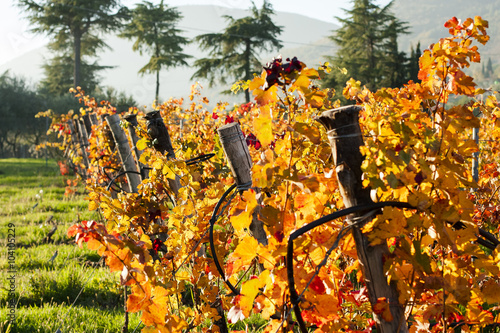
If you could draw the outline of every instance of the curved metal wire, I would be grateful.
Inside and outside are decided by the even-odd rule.
[[[205,161],[211,158],[216,155],[213,153],[209,153],[211,154],[203,154],[197,157],[186,160],[185,161],[186,165],[190,165],[197,164],[197,163]]]
[[[217,254],[215,248],[213,236],[213,229],[216,221],[218,217],[218,211],[220,207],[225,199],[237,186],[236,184],[233,184],[222,196],[218,203],[217,203],[215,207],[211,218],[209,222],[210,223],[209,230],[209,234],[211,253],[218,272],[221,276],[224,282],[228,287],[235,295],[239,295],[241,293],[228,281],[227,281],[223,270],[218,260]]]
[[[388,206],[403,208],[417,209],[410,204],[403,202],[380,202],[378,203],[374,203],[356,206],[344,209],[325,216],[306,225],[300,228],[291,234],[288,241],[286,262],[287,270],[287,274],[289,285],[289,291],[292,305],[297,321],[302,332],[307,333],[307,329],[298,304],[300,300],[300,298],[295,288],[293,268],[293,241],[300,236],[309,231],[321,225],[336,219],[353,213],[370,210],[376,210]],[[344,230],[344,227],[339,234],[337,239],[340,239]],[[329,256],[328,252],[324,260]]]

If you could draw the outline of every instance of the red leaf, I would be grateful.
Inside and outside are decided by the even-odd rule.
[[[318,294],[325,294],[326,290],[325,286],[322,280],[317,276],[316,275],[310,285],[310,288],[316,292]]]

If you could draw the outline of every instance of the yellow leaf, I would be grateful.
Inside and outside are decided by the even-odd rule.
[[[241,231],[246,228],[250,227],[250,223],[252,223],[252,212],[244,211],[237,215],[234,215],[229,218],[229,220],[233,226],[233,228],[237,231]]]
[[[319,78],[319,75],[317,70],[313,68],[306,68],[301,71],[301,76],[303,75],[308,77],[312,79],[316,79]]]
[[[256,256],[260,248],[260,246],[255,238],[248,236],[241,240],[238,245],[234,251],[231,255],[232,258],[235,259],[235,262],[238,262],[239,266],[249,265],[253,260]]]
[[[254,79],[250,82],[249,83],[249,87],[248,85],[249,90],[253,91],[261,87],[265,84],[266,80],[265,81],[266,73],[264,70],[259,78],[259,76],[254,77]]]
[[[168,178],[171,179],[175,179],[176,177],[176,175],[174,171],[172,166],[168,164],[165,164],[162,169],[162,173]]]
[[[144,242],[146,244],[146,248],[149,249],[153,248],[152,247],[152,243],[151,240],[149,236],[145,234],[142,234],[140,238],[140,241]]]
[[[142,138],[137,142],[136,147],[139,150],[145,150],[148,146],[148,142],[149,142],[146,138]]]
[[[97,209],[98,207],[99,209],[99,205],[94,201],[90,201],[88,207],[89,211],[92,211]]]
[[[259,117],[254,118],[253,122],[253,126],[256,131],[255,135],[260,142],[264,146],[262,147],[266,147],[274,140],[273,134],[272,123],[272,119],[269,106],[265,106],[260,109]]]
[[[273,85],[275,86],[273,86],[266,90],[258,89],[254,90],[253,93],[255,95],[255,99],[258,105],[263,106],[277,101],[277,86]]]
[[[102,246],[101,242],[93,238],[90,238],[87,244],[88,249],[92,250],[96,250],[100,248]]]
[[[320,144],[321,142],[321,136],[320,132],[316,127],[303,123],[298,122],[293,125],[293,129],[299,133],[305,136],[312,142],[315,144]]]
[[[304,75],[300,75],[296,80],[293,85],[293,87],[303,91],[307,90],[311,81],[308,77]]]
[[[313,261],[315,265],[319,265],[323,260],[326,254],[326,251],[321,247],[316,247],[316,248],[312,250],[309,254],[309,258]]]
[[[251,279],[243,283],[241,292],[241,296],[239,304],[242,311],[245,317],[249,317],[250,312],[253,307],[253,303],[255,298],[260,291],[259,289],[265,286],[269,277],[269,271],[265,269],[258,278]]]

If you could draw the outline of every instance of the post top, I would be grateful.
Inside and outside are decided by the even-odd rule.
[[[362,106],[356,105],[346,105],[348,106],[343,106],[338,108],[327,110],[322,112],[321,116],[323,117],[324,116],[329,117],[334,114],[341,113],[355,113],[360,111],[364,108]]]
[[[229,123],[219,127],[218,130],[218,131],[230,128],[235,126],[239,126],[239,123],[237,122],[231,122],[233,123]]]
[[[152,111],[151,111],[145,114],[144,117],[145,119],[150,120],[158,117],[160,113],[160,111],[156,110]]]

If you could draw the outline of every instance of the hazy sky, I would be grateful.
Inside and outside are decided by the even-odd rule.
[[[34,35],[29,32],[29,25],[26,19],[23,19],[24,15],[20,8],[16,7],[17,0],[0,0],[0,65],[23,54],[46,44],[47,40],[46,37]],[[351,8],[351,0],[311,0],[307,1],[299,0],[270,0],[275,10],[279,11],[296,13],[326,21],[336,23],[335,16],[343,16],[342,8]],[[209,4],[235,8],[240,8],[245,9],[251,6],[251,0],[165,0],[164,3],[173,6],[200,4]],[[121,0],[124,5],[131,7],[139,1],[133,0]],[[380,5],[386,5],[390,0],[377,0],[376,3]],[[255,0],[255,3],[259,8],[264,0]],[[160,0],[149,0],[155,3]]]

